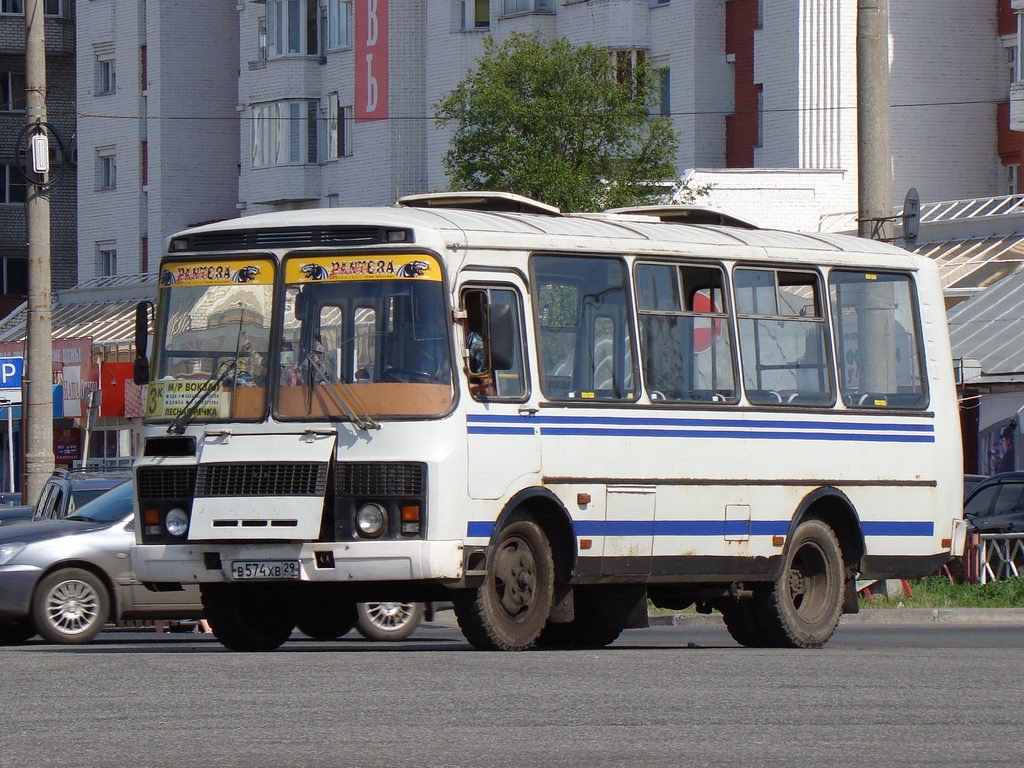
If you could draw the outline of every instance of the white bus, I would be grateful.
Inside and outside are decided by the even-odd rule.
[[[817,647],[829,640],[843,612],[856,611],[855,578],[921,578],[963,550],[960,429],[942,293],[934,264],[887,244],[842,236],[764,230],[707,210],[667,208],[573,215],[510,194],[448,194],[406,197],[395,207],[300,210],[208,224],[172,236],[161,264],[152,359],[146,357],[147,304],[137,316],[137,380],[148,381],[146,420],[136,471],[138,518],[135,570],[153,590],[199,583],[208,619],[221,643],[235,650],[267,650],[286,642],[295,627],[315,627],[321,637],[348,622],[354,602],[452,600],[465,637],[477,648],[596,647],[612,642],[624,628],[646,626],[648,600],[668,609],[720,610],[734,639],[747,646]]]

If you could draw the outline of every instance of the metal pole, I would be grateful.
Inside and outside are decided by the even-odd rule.
[[[889,0],[858,0],[857,34],[858,126],[858,147],[859,235],[866,238],[885,239],[893,237],[892,220],[884,220],[892,215],[892,161],[890,115],[891,108],[888,51],[888,12]]]
[[[12,414],[13,406],[12,402],[8,402],[7,407],[7,436],[8,458],[8,465],[9,469],[8,480],[9,493],[14,493],[15,489],[15,476],[14,457],[13,434],[13,416]]]
[[[26,498],[28,503],[34,503],[55,466],[53,450],[51,276],[50,267],[50,207],[46,187],[29,182],[27,186],[28,288],[27,351],[25,377],[26,398],[23,402],[23,427],[26,431]],[[26,91],[27,117],[29,124],[46,121],[46,66],[44,24],[44,0],[28,0],[25,5],[26,47]]]

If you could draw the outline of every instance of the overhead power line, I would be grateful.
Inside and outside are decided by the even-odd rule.
[[[81,112],[63,112],[51,110],[49,116],[100,119],[175,121],[202,120],[216,121],[291,120],[289,116],[276,117],[243,115],[218,116],[214,115],[123,115]],[[698,116],[727,116],[741,114],[776,114],[845,111],[856,111],[856,105],[841,105],[837,106],[774,108],[758,110],[700,110],[671,112],[666,114],[675,117]],[[892,109],[903,109],[1006,104],[1006,100],[962,100],[960,101],[920,102],[890,105]],[[614,116],[608,113],[581,114],[573,113],[533,113],[502,116],[510,119],[603,118]],[[436,121],[434,115],[395,115],[384,118],[373,118],[373,122],[394,121]],[[309,101],[312,99],[287,99],[279,101]]]

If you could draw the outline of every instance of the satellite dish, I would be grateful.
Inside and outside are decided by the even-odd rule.
[[[910,188],[908,191],[904,200],[902,217],[903,225],[903,235],[907,245],[910,246],[915,243],[919,235],[920,215],[920,198],[916,188]]]

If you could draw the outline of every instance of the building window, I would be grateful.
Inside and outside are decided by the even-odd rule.
[[[251,115],[251,163],[254,168],[318,162],[317,131],[318,101],[296,100],[253,105]]]
[[[669,5],[670,0],[649,0],[649,7],[656,7],[665,5]]]
[[[67,10],[67,0],[44,0],[44,16],[66,17],[68,15]]]
[[[329,98],[329,111],[327,136],[328,150],[328,160],[352,155],[351,139],[353,120],[353,107],[340,105],[337,93],[330,93]]]
[[[0,0],[0,13],[5,14],[24,14],[24,0]]]
[[[655,67],[653,74],[657,88],[658,102],[651,107],[650,112],[651,116],[671,116],[671,98],[670,69],[666,66]]]
[[[27,295],[27,258],[7,256],[0,259],[0,279],[2,279],[2,286],[0,286],[0,293],[7,295]]]
[[[10,164],[4,163],[0,168],[2,168],[2,178],[0,178],[0,183],[2,183],[2,190],[0,190],[0,203],[12,204],[19,203],[24,203],[26,200],[26,182],[14,164]]]
[[[148,184],[148,141],[141,141],[140,146],[141,184],[144,186]]]
[[[764,111],[763,84],[755,84],[757,98],[756,111],[757,109],[756,120],[756,125],[757,135],[754,144],[755,147],[762,147],[765,132],[764,119]]]
[[[111,94],[116,91],[116,66],[114,58],[111,54],[97,55],[95,65],[95,87],[94,94],[97,96]]]
[[[304,55],[317,55],[319,51],[318,40],[319,8],[317,0],[267,0],[267,23],[268,51],[270,57],[293,54]]]
[[[140,48],[140,89],[145,93],[148,89],[148,71],[147,46],[143,45]]]
[[[462,22],[461,29],[466,31],[475,30],[485,30],[490,28],[490,4],[489,0],[461,0],[461,14]]]
[[[97,244],[97,275],[103,277],[113,276],[117,274],[117,249],[106,244]]]
[[[1020,164],[1011,164],[1006,166],[1007,195],[1016,195],[1020,193]]]
[[[98,149],[97,151],[96,190],[111,190],[116,188],[116,155],[113,148]]]
[[[352,4],[350,0],[328,0],[328,40],[327,45],[328,49],[346,48],[352,46]]]
[[[646,60],[646,51],[642,49],[622,49],[612,51],[616,79],[620,83],[629,83],[635,80],[639,86],[639,78]]]
[[[503,0],[503,14],[508,15],[535,12],[553,12],[553,0]]]
[[[25,74],[18,72],[0,72],[0,112],[24,111],[26,102],[25,81]]]

